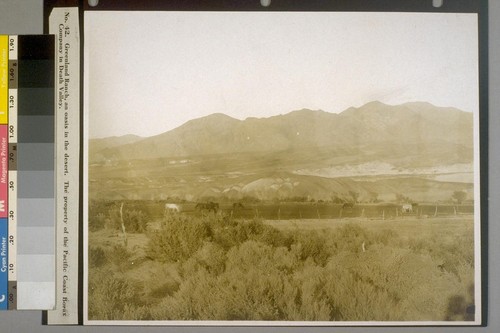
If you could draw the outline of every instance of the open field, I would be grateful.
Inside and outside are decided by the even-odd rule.
[[[236,218],[250,219],[255,218],[261,218],[267,220],[284,220],[305,219],[310,220],[348,218],[367,218],[371,220],[420,218],[425,219],[430,218],[442,218],[472,215],[475,207],[471,204],[454,205],[450,204],[436,204],[422,203],[415,207],[411,213],[401,213],[401,204],[393,203],[379,203],[375,204],[359,203],[348,209],[343,209],[343,204],[327,202],[268,202],[244,203],[238,202],[241,206],[234,208],[234,201],[218,202],[220,212]],[[159,219],[163,217],[165,212],[165,205],[170,201],[162,200],[96,200],[91,202],[90,218],[106,212],[113,206],[117,206],[117,202],[123,202],[126,210],[133,210],[140,211],[151,219]],[[181,202],[176,204],[182,213],[192,216],[201,216],[202,212],[196,208],[197,202]]]

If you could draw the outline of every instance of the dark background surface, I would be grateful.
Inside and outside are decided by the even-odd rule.
[[[489,225],[488,250],[489,254],[488,263],[488,306],[487,327],[390,327],[353,328],[337,327],[317,328],[311,327],[307,328],[307,332],[441,332],[500,332],[500,285],[500,242],[497,237],[500,236],[500,226],[498,222],[500,214],[500,181],[500,114],[498,110],[500,106],[500,42],[500,2],[495,0],[489,0],[489,41],[490,45],[489,58],[489,167]],[[7,311],[0,313],[0,333],[21,332],[25,333],[36,332],[147,332],[248,332],[303,332],[305,328],[295,327],[273,327],[269,328],[257,327],[159,327],[58,327],[42,325],[42,311]],[[0,34],[38,34],[43,32],[43,0],[0,0]],[[430,6],[432,0],[427,0]],[[443,0],[445,2],[455,0]]]

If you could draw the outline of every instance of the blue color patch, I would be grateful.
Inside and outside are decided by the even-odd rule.
[[[7,218],[0,218],[0,310],[8,310],[8,222]]]

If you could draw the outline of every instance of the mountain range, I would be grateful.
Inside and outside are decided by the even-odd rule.
[[[132,135],[89,140],[89,170],[90,190],[95,196],[118,199],[155,199],[175,196],[192,201],[202,198],[223,196],[236,199],[246,196],[254,196],[264,200],[298,196],[320,199],[331,199],[332,195],[346,197],[349,192],[360,193],[360,198],[368,198],[376,192],[382,200],[391,200],[395,193],[404,193],[418,200],[444,200],[457,190],[466,190],[472,196],[473,126],[473,114],[453,108],[437,107],[423,101],[392,106],[377,102],[372,102],[357,108],[350,108],[338,114],[304,109],[266,118],[250,118],[238,120],[221,113],[191,120],[168,132],[145,138]]]
[[[267,118],[250,118],[239,120],[220,113],[192,120],[173,130],[154,136],[145,138],[129,135],[117,137],[89,140],[90,164],[105,159],[121,160],[130,158],[143,159],[214,154],[226,154],[246,152],[278,152],[329,147],[346,148],[357,148],[369,145],[382,145],[388,147],[395,145],[417,146],[442,144],[470,149],[473,145],[473,121],[472,114],[453,108],[436,107],[428,103],[410,103],[394,106],[387,105],[379,102],[371,102],[359,108],[350,108],[338,114],[305,109]]]

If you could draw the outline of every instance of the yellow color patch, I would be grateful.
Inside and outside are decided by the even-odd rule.
[[[8,68],[8,36],[4,35],[0,35],[0,124],[7,124],[8,122]]]

